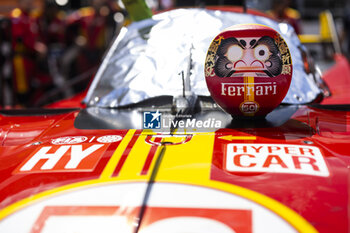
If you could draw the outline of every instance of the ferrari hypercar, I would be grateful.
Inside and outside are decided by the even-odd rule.
[[[329,232],[349,232],[350,122],[349,94],[350,80],[349,63],[342,55],[338,55],[334,66],[321,76],[309,58],[305,49],[290,25],[277,22],[261,13],[250,10],[243,12],[240,8],[216,9],[177,9],[161,13],[123,28],[106,55],[88,91],[69,100],[61,101],[42,109],[0,110],[0,232],[8,233],[87,232],[160,233],[192,233]],[[287,80],[280,83],[278,78],[283,76]],[[285,87],[283,94],[279,86]]]

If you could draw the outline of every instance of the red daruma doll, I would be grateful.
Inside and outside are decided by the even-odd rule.
[[[288,91],[291,82],[292,74],[292,62],[290,53],[286,43],[280,35],[273,29],[266,26],[254,24],[245,24],[243,25],[236,25],[225,30],[215,37],[208,50],[205,63],[205,76],[207,85],[212,97],[223,109],[234,117],[243,118],[251,118],[264,117],[281,103]]]

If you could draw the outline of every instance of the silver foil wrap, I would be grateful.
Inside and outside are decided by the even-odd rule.
[[[179,96],[183,93],[184,76],[190,76],[191,91],[198,95],[210,96],[206,85],[204,73],[204,62],[209,45],[216,35],[226,28],[236,24],[252,23],[265,25],[278,31],[287,43],[292,56],[293,70],[293,77],[289,91],[283,102],[291,104],[305,104],[314,100],[320,91],[313,79],[305,73],[301,54],[298,48],[301,44],[291,25],[276,22],[268,18],[249,14],[200,9],[178,9],[156,15],[149,19],[131,24],[127,28],[122,28],[121,32],[111,47],[95,77],[85,101],[89,106],[116,107],[136,103],[151,97],[166,95]]]

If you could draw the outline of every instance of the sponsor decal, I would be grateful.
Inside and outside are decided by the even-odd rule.
[[[327,166],[319,149],[319,148],[313,146],[278,144],[247,144],[231,143],[227,145],[226,150],[225,163],[224,167],[227,172],[263,172],[286,173],[299,174],[328,177],[329,173]]]
[[[117,135],[105,135],[107,136],[102,136],[97,138],[97,142],[102,143],[111,143],[120,141],[122,138],[121,136]]]
[[[74,145],[60,145],[44,146],[40,147],[31,154],[28,159],[15,170],[15,173],[22,173],[45,172],[50,172],[79,171],[92,171],[95,167],[100,159],[103,155],[107,148],[108,148],[109,144],[104,144],[84,143],[86,144]]]
[[[101,136],[96,138],[96,136],[92,136],[89,140],[89,137],[83,136],[70,136],[62,137],[54,139],[51,140],[51,144],[56,145],[63,145],[80,144],[87,141],[91,143],[91,142],[96,141],[100,143],[111,143],[120,141],[123,137],[119,135],[104,135],[106,136]]]
[[[66,137],[62,137],[54,139],[51,140],[51,143],[55,145],[72,144],[77,144],[85,142],[88,138],[84,136],[68,136]]]
[[[249,86],[245,87],[244,85],[247,83],[221,83],[221,95],[226,96],[253,96],[276,95],[277,91],[277,86],[276,82],[266,82],[262,83],[253,83]]]
[[[97,137],[95,136],[69,136],[56,138],[51,140],[51,145],[42,145],[35,150],[14,172],[15,173],[58,172],[71,172],[92,171],[95,167],[111,143],[119,142],[124,138],[119,135],[106,135]]]

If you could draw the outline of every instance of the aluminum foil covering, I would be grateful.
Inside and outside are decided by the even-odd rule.
[[[184,77],[190,77],[191,91],[198,95],[210,96],[206,84],[204,74],[204,63],[207,50],[214,37],[227,27],[237,24],[253,23],[269,26],[279,32],[288,44],[292,57],[293,67],[293,76],[290,89],[283,102],[293,104],[302,104],[312,102],[320,91],[313,79],[305,73],[301,54],[298,48],[301,44],[292,27],[284,23],[278,23],[268,18],[247,14],[201,9],[178,9],[156,15],[149,19],[131,24],[129,27],[123,29],[107,54],[97,74],[85,100],[87,104],[91,106],[116,107],[136,103],[151,97],[166,95],[179,96],[183,94]]]

